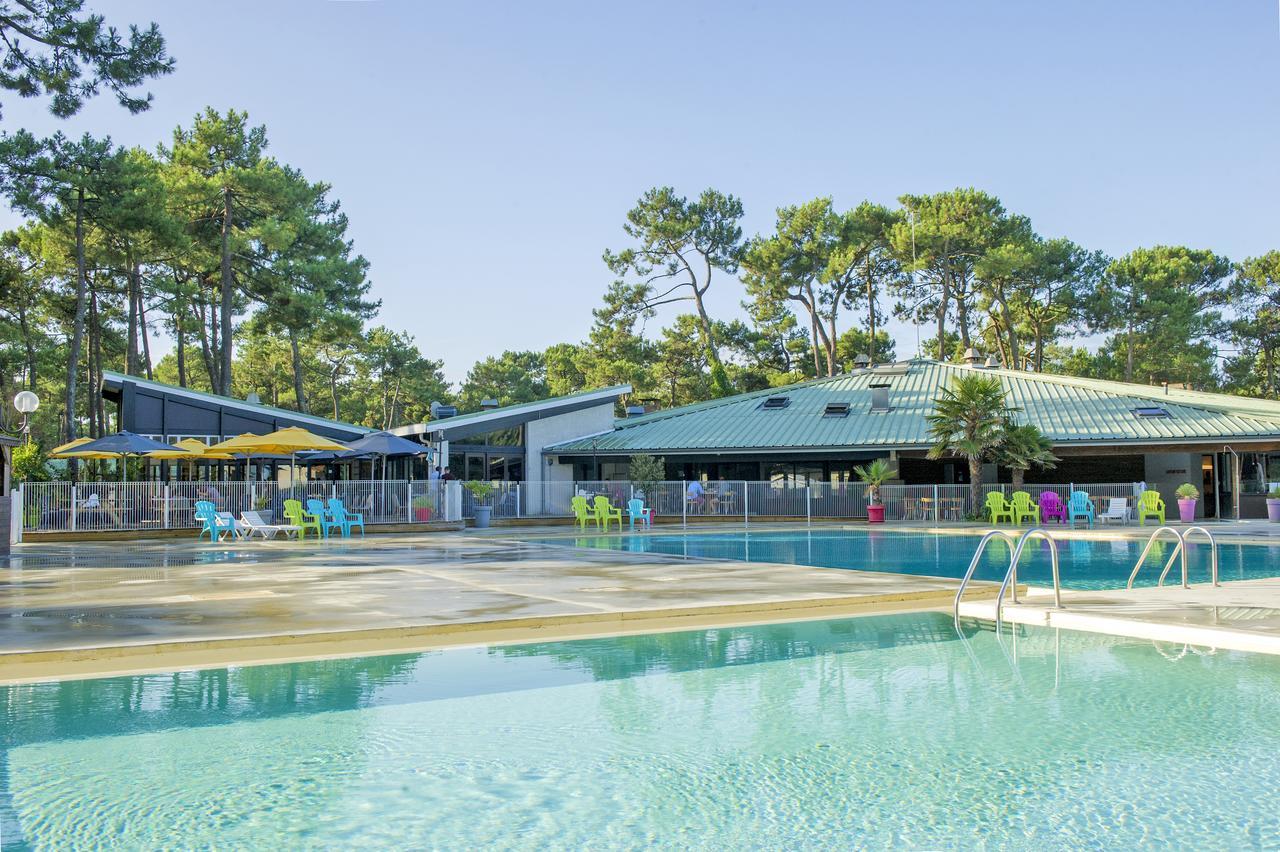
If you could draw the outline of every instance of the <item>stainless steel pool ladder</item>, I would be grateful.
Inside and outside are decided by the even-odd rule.
[[[1211,581],[1213,586],[1219,586],[1218,545],[1212,533],[1202,526],[1192,526],[1183,531],[1167,526],[1162,526],[1152,533],[1129,578],[1126,588],[1131,589],[1148,555],[1161,535],[1167,533],[1172,534],[1177,542],[1159,577],[1157,586],[1162,586],[1175,560],[1180,556],[1182,587],[1189,590],[1186,539],[1194,533],[1202,533],[1211,545]]]
[[[996,601],[996,628],[998,633],[1003,627],[1002,608],[1006,591],[1012,589],[1011,599],[1014,604],[1018,603],[1017,582],[1017,566],[1026,543],[1035,537],[1050,542],[1050,550],[1055,608],[1062,609],[1058,553],[1054,538],[1047,530],[1037,527],[1028,530],[1016,539],[1012,534],[1002,530],[994,530],[983,536],[962,579],[956,595],[953,611],[954,622],[958,630],[960,604],[967,586],[976,570],[986,546],[994,537],[1004,538],[1012,546],[1009,566],[1000,587]]]

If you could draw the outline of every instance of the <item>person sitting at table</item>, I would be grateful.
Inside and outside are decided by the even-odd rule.
[[[699,480],[694,480],[689,483],[686,493],[686,499],[689,504],[696,509],[702,509],[704,497],[706,492],[702,484]]]

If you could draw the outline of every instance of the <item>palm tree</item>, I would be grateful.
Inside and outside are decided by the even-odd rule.
[[[941,394],[934,402],[934,412],[927,417],[934,445],[928,452],[928,458],[937,459],[950,454],[968,459],[970,478],[970,507],[973,512],[979,511],[982,504],[982,465],[985,458],[1001,443],[1006,418],[1017,409],[1006,406],[1002,385],[998,378],[977,374],[969,374],[955,377],[950,388],[943,388]]]
[[[887,481],[897,476],[897,470],[885,458],[877,458],[865,466],[858,466],[853,469],[854,474],[867,486],[867,494],[870,505],[879,505],[879,490]]]
[[[1003,439],[995,454],[998,463],[1010,469],[1014,490],[1023,490],[1026,471],[1032,468],[1053,469],[1059,459],[1052,453],[1052,442],[1033,424],[1016,424],[1008,420],[1004,427]]]

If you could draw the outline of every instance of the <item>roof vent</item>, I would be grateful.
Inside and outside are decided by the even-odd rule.
[[[823,417],[847,417],[849,413],[850,407],[849,402],[828,402],[824,408]]]
[[[890,411],[889,396],[890,384],[870,384],[871,394],[871,411]]]
[[[494,398],[485,398],[481,400],[480,406],[482,410],[492,410],[501,406],[498,400]]]
[[[445,405],[434,400],[430,405],[430,411],[431,419],[443,419],[456,416],[457,412],[456,406],[450,405]]]
[[[261,404],[259,394],[255,391],[251,391],[246,397],[246,402],[250,404],[257,405]]]
[[[979,352],[973,347],[969,347],[965,352],[963,356],[964,361],[971,366],[977,367],[981,367],[983,362],[983,358]]]
[[[1171,416],[1165,408],[1156,406],[1144,406],[1133,409],[1133,413],[1139,417],[1146,417],[1150,418],[1167,417]]]
[[[763,410],[773,410],[784,409],[789,406],[791,401],[789,397],[785,396],[774,396],[766,398],[760,407]]]
[[[630,418],[642,416],[647,412],[643,405],[628,405],[625,410],[626,417]]]
[[[869,354],[865,353],[859,353],[855,358],[853,362],[855,368],[861,369],[869,367],[871,362]]]

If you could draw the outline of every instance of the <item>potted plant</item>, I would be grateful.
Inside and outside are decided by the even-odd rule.
[[[430,521],[433,513],[434,503],[431,497],[424,495],[420,495],[413,498],[412,504],[415,520],[419,522],[426,522]]]
[[[494,487],[490,482],[476,481],[467,481],[464,486],[477,502],[474,508],[475,516],[475,528],[487,528],[490,524],[492,509],[486,502],[494,491]]]
[[[854,467],[854,472],[862,483],[867,486],[868,508],[868,523],[883,523],[885,508],[880,501],[880,488],[889,480],[897,476],[897,470],[891,466],[885,458],[872,460],[867,466]]]
[[[1271,488],[1267,496],[1266,501],[1268,520],[1271,522],[1280,522],[1280,487]]]
[[[1189,523],[1194,522],[1199,491],[1189,483],[1184,483],[1175,490],[1179,508],[1180,519],[1182,523]]]
[[[253,502],[254,510],[258,512],[264,522],[268,524],[274,523],[274,512],[267,507],[270,505],[270,496],[264,492],[257,495]]]

